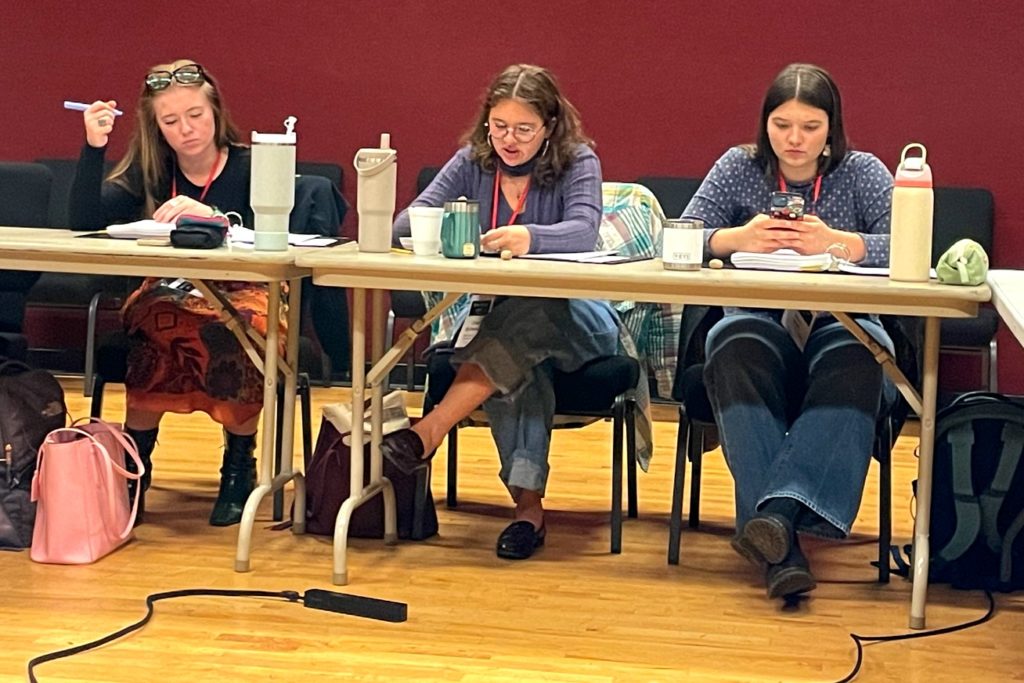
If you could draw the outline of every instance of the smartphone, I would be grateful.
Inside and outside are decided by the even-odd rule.
[[[773,218],[787,220],[801,220],[804,214],[805,204],[805,200],[801,194],[789,192],[776,191],[771,193],[769,215]]]

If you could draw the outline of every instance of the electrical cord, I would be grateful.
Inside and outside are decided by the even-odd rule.
[[[33,669],[41,664],[82,653],[121,638],[144,627],[154,615],[154,604],[159,601],[177,598],[198,596],[279,598],[295,603],[301,602],[305,607],[393,622],[404,622],[407,618],[407,604],[317,589],[311,589],[302,594],[296,591],[273,591],[199,588],[178,590],[151,594],[146,597],[147,614],[136,622],[117,631],[87,643],[38,656],[28,662],[27,673],[30,683],[38,683]]]
[[[932,630],[912,633],[878,636],[864,636],[853,633],[849,634],[856,646],[856,661],[854,667],[846,677],[841,679],[836,683],[847,683],[855,679],[859,672],[863,661],[863,644],[867,642],[886,642],[913,639],[947,634],[980,625],[988,621],[995,615],[995,601],[991,592],[986,589],[985,594],[989,603],[987,612],[979,618],[968,622]]]

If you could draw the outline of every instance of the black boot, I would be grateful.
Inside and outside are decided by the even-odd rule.
[[[152,475],[152,465],[151,456],[156,444],[159,427],[148,430],[137,430],[126,427],[124,432],[134,440],[138,448],[139,455],[144,467],[144,473],[139,480],[129,479],[128,484],[129,506],[131,506],[136,495],[138,495],[138,508],[135,522],[136,526],[144,521],[145,501],[145,493],[150,486]],[[130,456],[126,456],[125,469],[130,472],[137,473],[138,469],[134,460]]]
[[[256,462],[253,456],[255,445],[255,435],[237,435],[225,431],[226,438],[219,493],[208,522],[213,526],[230,526],[240,522],[244,506],[249,495],[256,487]]]
[[[769,564],[780,563],[785,559],[794,543],[796,520],[806,508],[797,500],[786,497],[777,497],[770,499],[762,505],[760,510],[745,524],[738,542],[746,548],[754,550]]]

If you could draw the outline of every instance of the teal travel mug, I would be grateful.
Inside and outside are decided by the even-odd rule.
[[[441,230],[442,253],[445,258],[475,258],[479,255],[480,245],[479,202],[475,200],[460,199],[445,202]]]

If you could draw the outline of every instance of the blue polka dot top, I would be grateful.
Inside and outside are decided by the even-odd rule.
[[[809,212],[813,212],[831,228],[861,234],[866,247],[866,255],[859,265],[884,267],[888,265],[890,220],[893,180],[892,175],[877,157],[867,152],[849,151],[839,165],[823,177],[817,205],[813,205],[813,180],[802,184],[788,184],[786,190],[803,194]],[[712,233],[719,228],[741,226],[757,214],[768,212],[771,192],[779,189],[777,184],[769,181],[748,152],[741,147],[732,147],[717,161],[684,211],[682,217],[699,219],[705,222],[704,240],[705,253],[710,253],[708,242]]]

